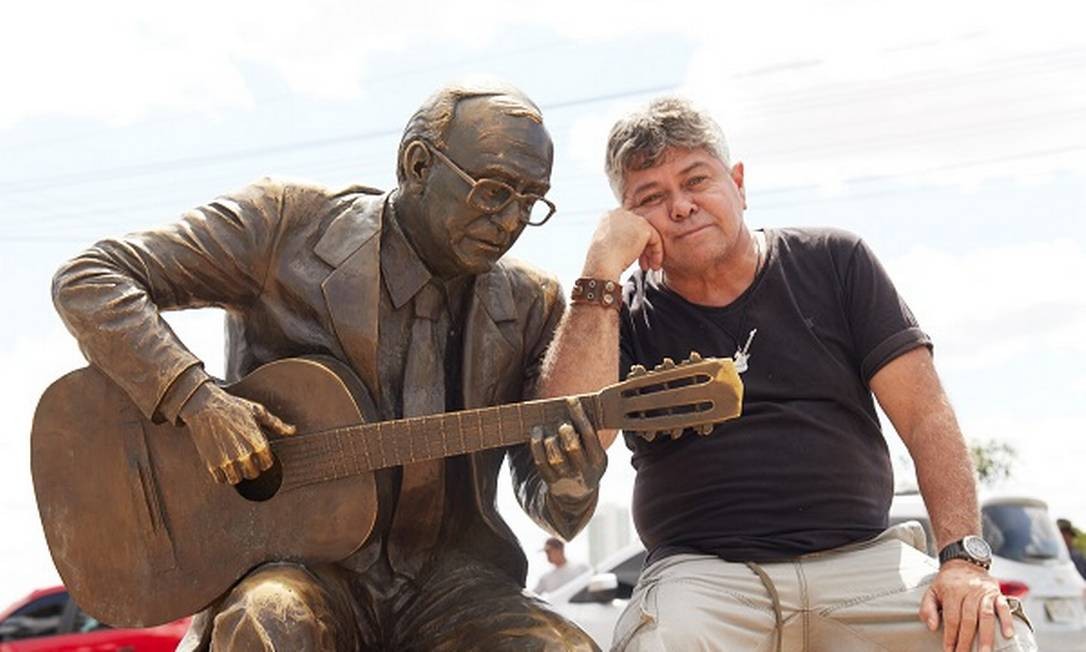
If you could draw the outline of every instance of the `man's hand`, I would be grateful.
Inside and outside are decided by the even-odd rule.
[[[641,268],[658,270],[662,266],[664,255],[662,240],[659,233],[643,218],[632,212],[622,208],[617,208],[605,214],[599,221],[587,254],[584,269],[584,275],[598,278],[617,279],[621,274],[633,261],[637,260]]]
[[[1006,598],[1002,595],[997,582],[982,568],[964,560],[951,560],[944,564],[922,600],[919,616],[932,632],[938,629],[941,612],[944,626],[943,647],[946,652],[967,652],[972,649],[973,639],[977,638],[979,652],[991,652],[995,642],[995,628],[997,618],[1004,637],[1009,639],[1014,636],[1013,617]]]
[[[266,437],[261,428],[266,428],[278,435],[293,435],[297,429],[269,412],[263,405],[229,394],[211,382],[205,382],[181,408],[180,419],[186,424],[198,451],[208,470],[217,482],[235,485],[243,479],[253,479],[272,466],[273,460]]]
[[[572,423],[563,423],[556,432],[545,436],[542,428],[533,429],[529,443],[532,455],[541,476],[547,484],[551,495],[560,498],[581,499],[595,491],[607,465],[606,454],[593,427],[589,421],[579,400],[571,397],[567,401]]]

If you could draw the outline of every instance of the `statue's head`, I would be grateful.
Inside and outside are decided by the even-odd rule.
[[[549,187],[554,148],[537,106],[520,91],[503,83],[447,86],[431,96],[409,120],[399,147],[397,172],[399,188],[395,202],[400,225],[430,269],[442,277],[484,273],[511,247],[527,224],[543,222],[553,211],[553,205],[543,198]]]

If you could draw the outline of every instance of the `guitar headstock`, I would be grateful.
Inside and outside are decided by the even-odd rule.
[[[732,360],[727,358],[703,358],[694,351],[687,360],[677,363],[667,357],[651,371],[640,365],[634,365],[625,381],[608,387],[600,392],[599,398],[603,414],[604,427],[621,429],[635,433],[652,442],[659,433],[666,433],[677,439],[685,428],[693,428],[703,435],[708,434],[716,423],[737,417],[742,413],[743,385]]]

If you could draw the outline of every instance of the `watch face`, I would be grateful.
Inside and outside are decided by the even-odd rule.
[[[987,542],[980,537],[974,536],[967,536],[962,540],[962,544],[966,552],[972,557],[980,561],[989,561],[991,557],[991,549]]]

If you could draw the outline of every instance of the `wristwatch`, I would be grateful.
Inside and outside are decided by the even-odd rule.
[[[968,535],[958,541],[949,544],[941,550],[938,557],[940,564],[944,564],[948,561],[954,559],[962,559],[988,570],[990,569],[992,558],[991,546],[981,537],[973,535]]]

